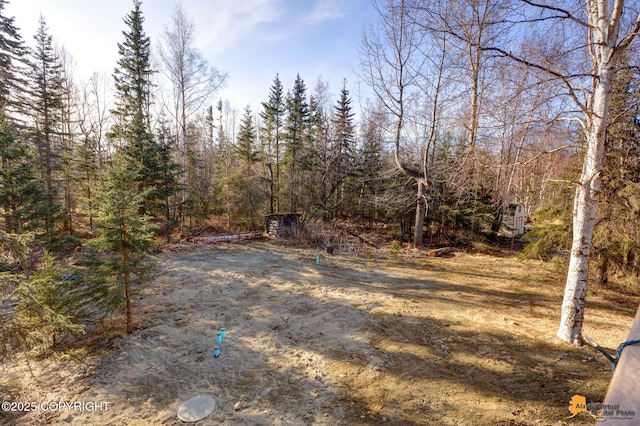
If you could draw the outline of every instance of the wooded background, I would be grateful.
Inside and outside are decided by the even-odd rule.
[[[564,252],[581,261],[580,272],[587,274],[590,257],[597,257],[597,280],[607,282],[611,270],[637,287],[640,204],[639,104],[637,47],[632,43],[638,31],[638,2],[614,1],[569,2],[564,9],[551,2],[482,0],[438,1],[391,0],[374,2],[379,18],[365,24],[360,48],[362,67],[359,77],[371,87],[375,97],[354,105],[346,78],[336,98],[320,77],[309,87],[301,75],[291,82],[283,82],[276,73],[263,103],[236,110],[215,95],[228,78],[194,48],[194,26],[178,5],[156,52],[145,33],[142,3],[136,0],[124,20],[123,40],[116,47],[120,55],[112,76],[95,74],[88,82],[76,79],[66,50],[56,45],[43,17],[38,31],[27,44],[4,9],[6,0],[0,0],[0,229],[6,257],[3,269],[14,272],[3,291],[4,296],[36,291],[25,263],[26,246],[64,253],[81,246],[91,247],[84,274],[86,294],[106,294],[122,284],[128,304],[130,280],[141,280],[153,240],[184,238],[192,231],[209,225],[228,232],[262,230],[267,213],[301,213],[307,221],[349,220],[364,230],[384,227],[391,242],[410,235],[415,248],[495,241],[509,203],[523,203],[537,225],[526,253],[543,259]],[[54,310],[46,322],[61,329],[75,313]],[[55,287],[32,299],[37,306],[59,294]],[[582,337],[575,330],[562,338],[572,341]],[[588,223],[576,232],[576,223]]]

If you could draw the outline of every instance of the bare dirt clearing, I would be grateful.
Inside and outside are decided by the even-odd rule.
[[[315,264],[316,251],[287,247],[277,242],[256,242],[207,246],[172,247],[160,255],[162,264],[135,304],[137,328],[133,335],[116,338],[89,354],[31,362],[37,381],[23,364],[4,369],[4,388],[15,392],[3,399],[11,401],[109,401],[108,410],[99,412],[33,412],[0,420],[13,424],[142,425],[183,425],[175,413],[182,402],[198,394],[216,397],[220,408],[196,425],[231,424],[254,425],[344,425],[359,424],[472,425],[561,424],[570,413],[567,408],[573,394],[585,395],[589,402],[602,402],[611,374],[610,365],[594,350],[560,344],[555,338],[563,285],[549,266],[538,262],[519,262],[511,258],[461,254],[446,258],[416,258],[397,261],[353,259],[339,256],[323,257],[320,265]],[[610,350],[626,339],[638,299],[618,298],[602,290],[589,296],[585,332]],[[212,356],[218,330],[227,328],[219,359]],[[590,419],[577,417],[569,424],[591,424]]]

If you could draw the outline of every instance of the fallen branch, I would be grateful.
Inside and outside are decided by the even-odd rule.
[[[426,254],[430,257],[438,257],[445,254],[455,251],[455,247],[446,247],[437,249],[429,250]]]
[[[253,233],[223,235],[202,237],[192,238],[187,239],[187,241],[197,243],[207,243],[228,242],[242,240],[255,240],[264,238],[264,235],[261,233],[251,232]]]

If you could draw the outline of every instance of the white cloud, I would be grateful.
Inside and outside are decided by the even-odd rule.
[[[214,55],[232,48],[240,41],[251,38],[258,41],[280,42],[293,37],[303,28],[317,25],[345,17],[354,5],[354,1],[334,0],[183,0],[183,5],[186,15],[194,21],[197,37],[197,48]]]
[[[317,0],[314,7],[310,13],[303,17],[302,22],[305,25],[316,25],[326,21],[336,20],[345,17],[347,7],[349,2],[342,0]]]
[[[282,0],[237,0],[233,1],[225,0],[185,0],[183,6],[188,17],[193,19],[197,36],[197,47],[212,53],[220,52],[232,47],[240,40],[253,35],[256,28],[262,24],[267,24],[277,22],[283,18]]]

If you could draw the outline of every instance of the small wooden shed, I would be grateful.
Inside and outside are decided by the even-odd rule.
[[[265,230],[270,237],[290,237],[296,234],[302,224],[302,215],[295,213],[289,213],[287,214],[271,214],[266,216],[265,221]]]
[[[513,203],[508,206],[507,210],[503,219],[503,223],[509,230],[514,236],[519,236],[524,234],[525,230],[525,222],[526,212],[524,204],[520,203]]]

